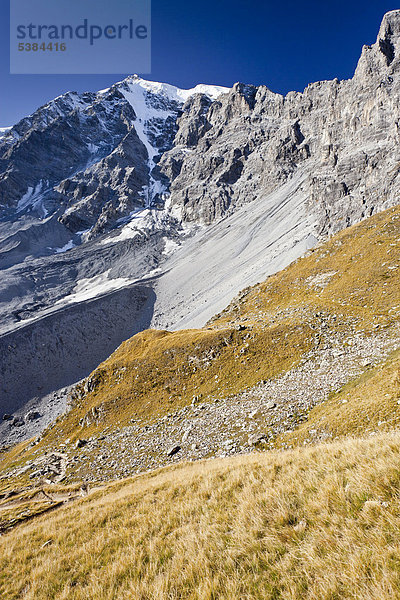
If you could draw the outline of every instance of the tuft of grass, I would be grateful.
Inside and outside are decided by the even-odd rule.
[[[138,600],[223,600],[244,599],[325,600],[340,599],[391,600],[400,596],[400,434],[396,432],[364,440],[351,439],[318,447],[244,456],[171,467],[108,486],[87,498],[21,525],[0,539],[0,597],[12,600],[23,597],[27,600],[95,600],[131,598]]]

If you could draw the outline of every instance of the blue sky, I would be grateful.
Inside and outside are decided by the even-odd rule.
[[[182,87],[191,87],[198,83],[210,83],[230,86],[237,81],[256,84],[264,84],[274,91],[284,93],[293,90],[302,91],[309,82],[324,79],[351,77],[360,54],[362,45],[374,43],[383,14],[400,6],[383,0],[294,1],[290,0],[257,2],[252,0],[204,0],[196,3],[189,0],[152,0],[152,73],[142,75],[152,80],[169,82]],[[111,75],[9,75],[9,0],[0,0],[0,126],[11,125],[52,98],[69,90],[84,91],[105,88],[130,73]]]

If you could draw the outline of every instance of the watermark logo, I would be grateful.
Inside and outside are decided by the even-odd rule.
[[[139,72],[145,74],[151,73],[151,0],[62,0],[10,0],[10,73],[21,74],[106,74]]]

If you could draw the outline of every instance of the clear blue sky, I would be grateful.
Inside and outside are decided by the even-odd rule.
[[[152,74],[141,74],[149,79],[172,83],[182,87],[191,87],[198,83],[210,83],[230,86],[237,81],[256,84],[264,84],[274,91],[284,93],[293,90],[302,91],[309,82],[324,79],[351,77],[360,54],[362,45],[374,42],[383,14],[400,6],[384,0],[302,0],[268,0],[263,2],[251,0],[203,0],[196,2],[189,0],[152,0]],[[129,74],[96,76],[92,75],[67,76],[9,75],[9,0],[0,0],[0,126],[11,125],[52,98],[69,90],[84,91],[102,89]]]

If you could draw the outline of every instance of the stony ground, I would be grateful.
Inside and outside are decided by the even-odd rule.
[[[311,408],[327,399],[331,393],[340,389],[349,381],[385,359],[389,353],[400,346],[400,327],[389,330],[377,331],[372,337],[349,329],[345,337],[336,335],[323,340],[318,332],[315,337],[315,346],[303,359],[299,365],[273,380],[263,381],[253,388],[230,398],[193,399],[192,405],[170,413],[153,423],[133,421],[130,426],[119,428],[107,428],[101,435],[85,438],[85,426],[82,427],[80,440],[74,444],[67,443],[42,456],[40,449],[36,458],[24,466],[23,470],[35,484],[40,483],[82,481],[104,481],[128,476],[184,460],[196,460],[209,457],[220,457],[249,452],[256,447],[265,448],[273,447],[276,436],[283,432],[294,430],[298,424],[306,420]],[[309,443],[328,439],[330,434],[322,430],[311,430]],[[18,469],[13,473],[6,476],[17,475]]]

